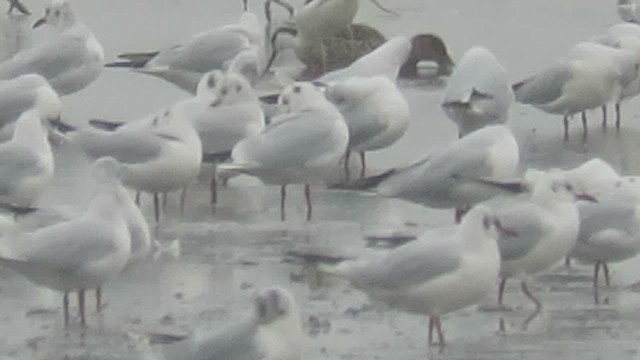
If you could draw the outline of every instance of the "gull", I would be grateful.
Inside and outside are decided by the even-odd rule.
[[[198,82],[204,74],[216,69],[225,71],[230,69],[241,73],[253,82],[257,81],[264,71],[265,62],[264,45],[264,31],[257,16],[245,11],[241,16],[238,23],[222,26],[218,28],[198,34],[182,44],[152,52],[132,53],[123,53],[118,56],[121,60],[107,64],[108,67],[119,67],[130,68],[134,71],[159,77],[191,93],[195,93]]]
[[[411,115],[407,101],[397,87],[394,82],[383,76],[374,77],[355,77],[329,84],[325,92],[326,97],[335,104],[342,114],[349,128],[349,146],[345,159],[345,170],[346,180],[349,181],[349,160],[351,152],[360,153],[361,165],[360,177],[364,177],[366,168],[365,157],[365,152],[386,148],[390,146],[403,136],[408,127]]]
[[[450,75],[454,69],[454,64],[448,53],[447,48],[443,40],[438,36],[434,34],[417,34],[411,38],[411,51],[406,61],[399,70],[398,76],[401,78],[407,78],[409,79],[419,77],[419,63],[423,61],[433,61],[438,65],[437,76],[443,76]]]
[[[194,125],[201,139],[203,154],[203,161],[214,163],[214,171],[211,182],[211,205],[217,201],[217,183],[215,167],[217,163],[228,159],[234,146],[240,141],[248,137],[258,135],[265,127],[265,118],[259,100],[248,81],[241,74],[229,73],[225,75],[216,72],[212,77],[218,77],[217,84],[213,95],[216,99],[215,104],[209,107],[201,114],[194,119]]]
[[[490,292],[496,282],[500,265],[500,258],[496,242],[497,232],[510,232],[507,228],[503,228],[490,209],[481,204],[471,209],[454,230],[443,235],[443,231],[436,230],[428,231],[418,239],[396,248],[388,252],[367,258],[345,261],[336,265],[324,266],[321,270],[348,280],[354,287],[367,293],[372,299],[384,302],[393,308],[412,313],[429,315],[428,342],[433,345],[433,328],[437,330],[440,345],[445,345],[440,316],[466,307],[478,302]]]
[[[6,140],[12,137],[15,122],[22,113],[32,108],[37,108],[42,117],[48,121],[55,121],[60,117],[61,109],[61,102],[56,92],[42,76],[35,74],[28,74],[19,76],[13,79],[0,81],[0,119],[0,140]]]
[[[120,211],[122,200],[118,191],[121,174],[117,168],[113,168],[109,163],[99,162],[95,170],[96,178],[100,185],[98,190],[85,213],[75,219],[39,229],[31,233],[19,235],[15,238],[2,238],[5,243],[9,242],[0,255],[0,265],[18,272],[35,284],[63,292],[64,325],[69,326],[69,292],[78,292],[79,313],[81,324],[85,326],[85,290],[99,288],[120,273],[129,260],[131,252],[131,241],[125,220]]]
[[[123,184],[139,192],[154,193],[154,210],[156,222],[159,221],[159,194],[183,189],[196,180],[202,159],[202,148],[200,139],[192,123],[192,119],[203,111],[211,101],[197,97],[173,105],[145,118],[125,124],[114,131],[107,131],[94,128],[78,129],[70,126],[66,138],[91,158],[110,156],[122,163],[125,169],[123,179]]]
[[[510,129],[503,125],[490,125],[455,141],[418,162],[403,168],[392,169],[380,175],[362,179],[349,187],[357,189],[370,189],[382,196],[399,198],[437,208],[456,208],[456,221],[459,221],[465,208],[499,194],[500,190],[492,186],[487,186],[486,182],[492,180],[498,182],[510,181],[516,176],[519,163],[519,150],[518,145]]]
[[[635,1],[636,0],[617,0],[617,7],[618,13],[621,19],[626,22],[634,23],[638,23],[640,19],[640,14],[637,14],[639,10]]]
[[[561,114],[563,118],[565,140],[568,140],[568,121],[570,116],[577,113],[583,112],[583,126],[586,134],[586,119],[584,111],[605,105],[610,101],[617,98],[621,91],[621,83],[623,75],[617,66],[609,50],[614,50],[601,45],[596,51],[597,44],[580,43],[570,56],[559,60],[553,65],[533,76],[513,85],[514,92],[516,101],[533,106],[549,113]]]
[[[605,35],[596,39],[596,41],[604,45],[614,47],[612,48],[627,50],[635,58],[636,74],[640,65],[640,25],[629,23],[611,25],[607,30]],[[614,105],[616,118],[616,128],[619,129],[621,124],[620,106],[621,102],[634,97],[640,93],[640,76],[636,75],[634,78],[632,71],[625,82],[620,95],[616,100]],[[603,129],[606,125],[606,109],[603,107]]]
[[[59,95],[66,95],[74,93],[84,88],[95,80],[99,75],[102,69],[104,57],[103,48],[89,29],[78,20],[67,0],[54,0],[46,10],[45,17],[37,21],[33,27],[37,27],[47,23],[58,31],[59,35],[53,40],[25,50],[18,53],[12,58],[0,63],[0,79],[11,79],[24,74],[36,73],[46,78]]]
[[[579,226],[579,216],[575,200],[597,201],[590,195],[576,192],[574,187],[562,172],[550,171],[543,176],[536,182],[529,199],[518,199],[503,204],[496,209],[496,216],[505,227],[514,231],[516,235],[504,234],[498,237],[498,244],[502,261],[500,272],[501,279],[498,290],[498,304],[503,306],[503,295],[507,279],[513,277],[520,279],[522,292],[536,305],[536,313],[541,309],[541,302],[529,291],[526,280],[528,276],[547,269],[567,255],[576,242]]]
[[[514,99],[514,95],[509,83],[506,71],[490,51],[482,47],[473,47],[464,54],[455,70],[449,79],[446,91],[441,106],[446,114],[457,126],[460,137],[485,126],[489,124],[505,123],[508,118],[508,110]]]
[[[333,168],[337,166],[341,158],[345,154],[349,139],[348,128],[341,114],[325,97],[322,91],[310,83],[298,82],[285,88],[279,98],[279,104],[284,109],[284,113],[273,118],[271,123],[259,134],[245,139],[237,143],[232,152],[233,163],[219,165],[221,172],[228,175],[242,173],[258,177],[269,183],[279,184],[281,188],[281,219],[285,221],[286,184],[305,183],[305,196],[307,203],[307,221],[311,220],[312,212],[310,183],[325,181]]]
[[[10,9],[0,23],[0,61],[6,60],[12,57],[17,53],[32,46],[33,44],[33,30],[30,21],[30,17],[31,13],[19,2],[13,1],[18,6],[10,6]],[[24,13],[23,11],[13,12],[14,8],[21,8],[29,13]]]
[[[43,117],[42,108],[38,106],[36,108],[26,111],[16,120],[14,132],[12,138],[7,142],[0,144],[0,195],[0,201],[16,209],[30,209],[46,188],[50,184],[53,177],[54,167],[53,154],[48,140],[47,119]]]
[[[199,360],[203,359],[246,360],[302,360],[307,338],[303,329],[300,311],[293,296],[289,291],[282,288],[272,287],[261,291],[256,294],[254,301],[254,310],[249,317],[221,330],[196,332],[191,337],[164,348],[164,359],[170,359]]]
[[[576,244],[569,253],[570,257],[582,262],[594,265],[594,277],[593,282],[595,303],[599,303],[598,288],[598,279],[600,268],[604,271],[605,283],[608,287],[610,281],[608,264],[614,262],[620,262],[636,256],[640,251],[640,193],[636,184],[635,191],[626,186],[629,180],[625,180],[620,187],[599,197],[597,203],[591,203],[583,202],[578,204],[578,210],[580,218],[580,225]],[[636,181],[632,178],[632,184]]]
[[[569,181],[578,192],[586,193],[596,197],[612,191],[618,187],[623,178],[620,175],[608,162],[596,157],[591,159],[572,169],[563,170],[557,169],[553,169],[553,171],[560,171]],[[524,177],[526,183],[530,186],[535,186],[535,183],[545,175],[547,171],[544,171],[530,168],[525,172]]]

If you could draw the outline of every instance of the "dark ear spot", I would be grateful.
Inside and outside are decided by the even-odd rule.
[[[241,85],[237,85],[236,88],[236,92],[238,92],[238,93],[242,91],[242,87]]]
[[[56,10],[55,12],[55,16],[58,17],[60,16],[60,10]]]
[[[299,86],[294,86],[293,88],[293,92],[297,94],[301,93],[301,87]]]
[[[257,302],[257,307],[258,317],[261,319],[265,318],[267,314],[267,307],[263,299],[258,299]]]
[[[154,117],[152,121],[152,125],[154,126],[158,125],[158,118],[156,117]]]
[[[207,82],[207,86],[211,89],[215,87],[216,83],[215,79],[213,75],[209,75]]]

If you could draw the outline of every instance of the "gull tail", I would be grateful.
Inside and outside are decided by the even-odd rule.
[[[512,193],[517,194],[529,191],[530,190],[526,183],[519,180],[511,181],[499,181],[490,179],[476,178],[463,178],[467,181],[470,181],[490,187],[503,192]],[[462,178],[462,176],[454,175],[453,178]]]
[[[58,119],[54,120],[52,120],[49,122],[53,128],[59,131],[64,134],[68,133],[69,132],[76,131],[77,129],[76,127],[67,123],[62,120]]]
[[[125,123],[121,122],[113,121],[101,119],[90,119],[88,123],[99,129],[110,131],[112,131],[123,125]]]
[[[398,171],[395,169],[391,169],[381,174],[368,177],[360,179],[350,183],[343,183],[331,186],[330,188],[334,189],[355,190],[369,190],[374,188],[378,186],[382,182],[390,177]]]
[[[324,253],[320,251],[306,250],[290,250],[284,254],[291,259],[299,259],[305,263],[314,264],[321,264],[334,265],[350,259],[350,258],[343,256]]]
[[[228,160],[231,156],[231,151],[224,151],[226,152],[212,153],[207,153],[203,154],[203,158],[202,161],[206,163],[216,163]]]
[[[125,53],[118,55],[119,60],[109,63],[105,64],[105,67],[135,68],[141,68],[145,66],[149,61],[155,57],[158,53],[156,50],[155,52],[139,53]]]

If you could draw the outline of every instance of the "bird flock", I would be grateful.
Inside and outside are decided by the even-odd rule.
[[[573,169],[522,169],[520,145],[507,123],[514,100],[563,117],[565,139],[569,138],[569,120],[580,114],[587,137],[586,110],[603,108],[602,127],[607,127],[607,106],[614,105],[616,129],[621,128],[621,103],[640,94],[640,27],[634,2],[619,0],[620,17],[627,22],[610,26],[602,34],[579,43],[553,64],[514,84],[494,54],[482,46],[471,47],[454,66],[443,41],[433,33],[387,38],[368,24],[352,24],[359,7],[358,0],[311,0],[297,7],[280,0],[265,0],[266,22],[250,10],[246,1],[238,5],[240,20],[199,34],[183,43],[152,51],[126,52],[106,63],[103,47],[66,0],[53,0],[33,27],[49,26],[57,35],[21,49],[0,63],[0,157],[0,206],[18,220],[39,210],[42,195],[52,184],[59,141],[93,161],[94,194],[82,213],[30,231],[5,231],[0,239],[0,266],[18,272],[37,285],[62,292],[65,328],[76,318],[86,327],[86,292],[95,291],[96,311],[103,309],[102,286],[149,257],[155,244],[149,222],[162,223],[161,196],[179,191],[184,212],[186,190],[195,183],[203,167],[212,166],[210,206],[215,210],[218,201],[217,188],[239,175],[248,175],[280,187],[280,219],[287,220],[286,194],[288,185],[302,184],[307,205],[305,220],[314,221],[312,188],[325,185],[336,191],[354,191],[407,200],[427,207],[454,210],[452,226],[428,230],[412,242],[375,254],[332,262],[305,252],[294,252],[298,258],[316,263],[319,272],[346,280],[354,287],[397,310],[429,316],[428,344],[446,345],[441,316],[483,301],[490,292],[497,290],[497,307],[505,310],[504,290],[508,279],[516,279],[538,312],[544,303],[528,286],[533,277],[565,259],[594,265],[594,302],[599,303],[600,272],[607,286],[610,282],[609,263],[630,259],[640,253],[640,177],[620,175],[611,165],[596,157]],[[306,345],[300,310],[288,289],[273,287],[256,292],[252,314],[237,326],[212,333],[198,333],[166,348],[166,358],[203,359],[301,359]],[[76,93],[100,77],[104,66],[161,78],[190,94],[188,98],[126,121],[95,118],[81,124],[69,123],[62,115],[65,95]],[[414,117],[398,84],[406,79],[448,77],[440,108],[458,128],[458,138],[411,165],[375,172],[367,168],[366,153],[386,149],[403,137]],[[153,195],[154,219],[147,219],[139,207],[142,194]],[[290,17],[279,21],[272,13],[274,5],[285,7]],[[30,13],[25,5],[13,0],[9,12]],[[70,293],[77,293],[77,317],[71,315]]]

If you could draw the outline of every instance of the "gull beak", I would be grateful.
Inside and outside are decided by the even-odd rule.
[[[216,107],[222,103],[222,99],[221,97],[217,97],[210,103],[210,107]]]
[[[581,200],[597,203],[598,201],[594,196],[585,193],[581,193],[581,194],[574,194],[576,201]]]
[[[515,231],[511,229],[509,229],[505,227],[501,224],[500,220],[496,219],[494,222],[496,228],[500,234],[512,237],[514,237],[518,236],[518,233]]]
[[[46,23],[46,19],[44,18],[42,18],[38,20],[33,24],[32,28],[35,29]]]

